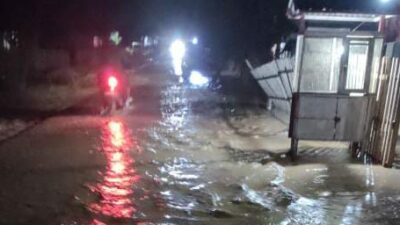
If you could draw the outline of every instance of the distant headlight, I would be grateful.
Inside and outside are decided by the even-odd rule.
[[[197,37],[195,37],[192,39],[192,43],[193,45],[197,45],[199,41]]]
[[[176,59],[180,59],[184,58],[186,52],[186,48],[185,43],[181,40],[177,39],[179,40],[175,40],[171,45],[169,50],[171,55],[174,60]]]
[[[197,71],[192,71],[190,75],[189,80],[192,85],[201,86],[207,85],[209,82],[209,78],[206,77],[201,73]]]
[[[172,58],[172,64],[174,71],[175,75],[180,76],[184,75],[183,74],[183,70],[182,65],[183,67],[183,61],[186,51],[186,47],[184,42],[178,39],[179,40],[175,40],[171,45],[169,50]]]

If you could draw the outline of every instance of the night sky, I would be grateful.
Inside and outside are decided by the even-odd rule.
[[[253,52],[265,52],[272,43],[279,41],[281,37],[290,34],[295,28],[285,17],[287,1],[283,0],[70,0],[58,1],[54,0],[8,1],[3,0],[0,4],[0,29],[5,30],[14,29],[40,33],[42,37],[57,40],[64,38],[70,38],[81,35],[105,34],[112,30],[120,30],[125,40],[136,39],[145,34],[173,34],[186,33],[190,35],[197,35],[212,48],[224,49],[226,54],[231,54],[235,52],[242,55]],[[392,0],[391,4],[382,4],[380,0],[298,0],[296,5],[305,10],[320,10],[324,8],[328,10],[370,12],[394,10],[394,3],[400,0]]]

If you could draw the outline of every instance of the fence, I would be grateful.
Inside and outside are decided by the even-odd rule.
[[[386,54],[382,61],[380,80],[377,96],[377,108],[376,117],[371,132],[370,141],[371,143],[368,147],[368,151],[376,161],[382,163],[383,166],[390,167],[392,166],[395,155],[395,151],[398,135],[400,116],[400,43],[391,43],[387,45]]]
[[[274,116],[278,118],[288,124],[290,120],[290,114],[291,106],[293,81],[294,77],[294,65],[295,65],[293,57],[285,57],[273,61],[256,68],[252,68],[248,61],[247,63],[250,68],[252,76],[255,78],[265,93],[267,94],[269,101],[268,105],[269,105]]]

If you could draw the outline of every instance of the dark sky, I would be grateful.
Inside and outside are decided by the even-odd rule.
[[[126,40],[146,34],[157,34],[161,32],[179,32],[197,35],[211,45],[230,50],[240,49],[265,51],[271,43],[276,42],[282,35],[290,33],[293,29],[285,17],[287,0],[29,0],[19,0],[9,1],[1,0],[0,5],[0,29],[14,29],[39,31],[42,35],[56,40],[61,37],[74,37],[79,34],[86,35],[91,35],[108,32],[112,30],[120,30]],[[356,11],[365,12],[389,10],[393,10],[395,6],[388,4],[381,4],[380,0],[296,0],[297,4],[303,9],[311,9],[318,10],[324,8],[342,11]],[[400,0],[390,0],[398,3]]]
[[[353,11],[373,13],[382,12],[394,12],[394,10],[396,3],[400,3],[400,0],[389,0],[386,4],[381,0],[297,0],[297,5],[305,10],[309,9],[318,10],[323,8],[336,10],[341,11]]]

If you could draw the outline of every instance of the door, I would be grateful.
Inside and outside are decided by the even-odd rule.
[[[290,135],[295,138],[313,140],[333,140],[335,135],[335,122],[337,107],[337,103],[338,87],[341,69],[342,56],[344,52],[344,48],[343,37],[319,36],[310,36],[304,38],[302,48],[300,53],[301,57],[299,68],[298,93],[295,94],[292,103],[291,131]]]
[[[369,38],[349,38],[345,41],[347,50],[342,62],[343,63],[339,87],[339,93],[342,95],[338,99],[335,124],[335,140],[352,141],[361,141],[366,123],[368,109],[371,102],[368,93],[370,81],[373,47],[373,39]]]

